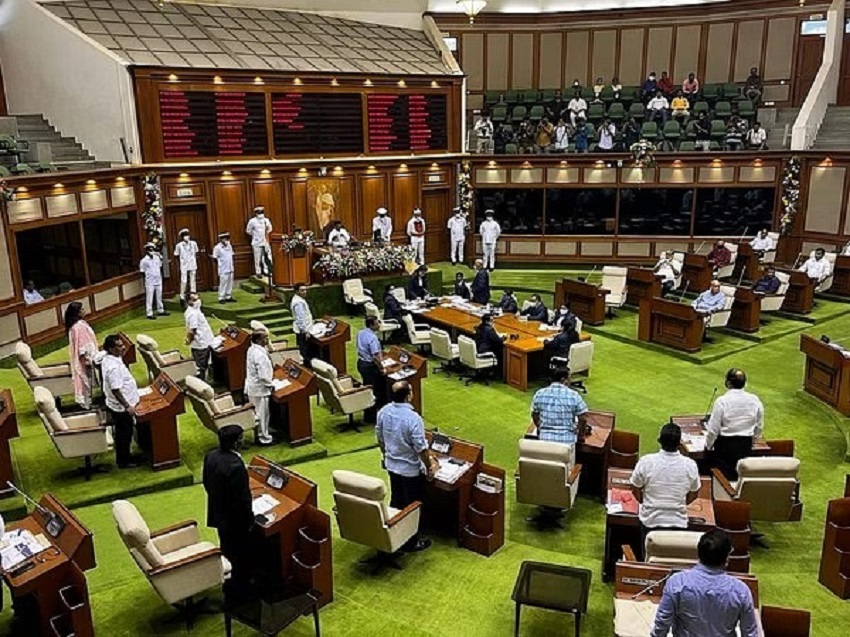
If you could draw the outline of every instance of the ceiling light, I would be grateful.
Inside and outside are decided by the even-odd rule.
[[[456,4],[469,18],[469,23],[474,24],[474,18],[486,7],[487,3],[485,0],[457,0]]]

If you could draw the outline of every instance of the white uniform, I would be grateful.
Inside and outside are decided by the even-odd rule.
[[[810,257],[799,269],[799,271],[804,272],[811,279],[813,279],[819,282],[826,278],[830,274],[831,270],[830,264],[824,255],[820,260],[815,259],[815,257]]]
[[[422,266],[425,262],[424,255],[425,233],[426,226],[424,218],[420,215],[414,215],[407,223],[406,231],[410,239],[410,243],[415,252],[414,257],[416,262]]]
[[[758,234],[751,242],[752,248],[757,251],[772,250],[774,247],[773,241],[771,237],[767,236],[763,238]]]
[[[372,233],[374,237],[375,231],[380,231],[380,236],[383,241],[388,242],[391,240],[392,230],[392,220],[386,215],[379,215],[374,217],[372,223]]]
[[[246,375],[244,391],[255,410],[255,421],[258,428],[256,436],[258,441],[263,444],[271,443],[272,439],[269,432],[269,424],[270,416],[269,403],[272,390],[273,366],[268,351],[259,344],[252,343],[248,350],[246,360]]]
[[[210,325],[200,308],[195,308],[190,306],[184,313],[185,325],[187,332],[193,332],[194,336],[190,344],[191,352],[196,365],[196,376],[203,380],[205,379],[210,359],[214,335]]]
[[[496,243],[501,233],[500,225],[494,220],[490,219],[486,219],[481,224],[479,229],[483,247],[483,259],[485,268],[495,269],[495,263]]]
[[[328,236],[328,240],[334,249],[342,249],[347,247],[350,241],[350,234],[343,227],[338,229],[333,229]]]
[[[447,227],[450,231],[450,258],[453,265],[464,261],[464,248],[466,229],[468,225],[465,217],[461,215],[454,215],[447,221]]]
[[[161,257],[155,253],[149,254],[142,258],[140,262],[139,271],[144,275],[145,289],[145,303],[146,315],[149,317],[154,316],[154,297],[156,300],[156,311],[161,314],[164,313],[164,309],[162,297],[162,262]]]
[[[270,220],[264,216],[260,217],[256,216],[249,220],[246,229],[246,234],[251,235],[251,242],[254,258],[255,274],[260,277],[263,272],[263,254],[269,246],[267,236],[273,229]],[[268,250],[269,258],[271,261],[271,250]]]
[[[196,292],[197,255],[199,251],[197,243],[191,239],[187,241],[182,240],[175,245],[174,256],[178,258],[181,278],[179,295],[181,299],[185,298],[187,283],[189,287],[188,292],[192,293]]]
[[[218,295],[219,301],[232,298],[232,293],[234,278],[234,266],[233,247],[229,242],[225,245],[220,242],[213,248],[212,257],[217,261],[219,278]]]

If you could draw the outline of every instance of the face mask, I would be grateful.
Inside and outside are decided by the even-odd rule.
[[[190,241],[190,236],[186,235],[188,236],[184,236],[183,241],[187,243]]]
[[[222,245],[227,246],[230,244],[230,241],[226,239],[222,241]]]
[[[194,309],[200,309],[202,305],[202,303],[200,299],[191,304]]]
[[[566,313],[568,312],[568,308],[564,306],[561,307],[561,311],[562,313]]]

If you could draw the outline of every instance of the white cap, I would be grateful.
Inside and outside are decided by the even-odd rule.
[[[494,214],[494,210],[490,209],[486,209],[488,210],[485,210],[485,216],[493,216]]]
[[[145,249],[154,249],[156,248],[155,244],[151,242],[147,242],[144,246]]]
[[[384,215],[388,214],[388,212],[386,208],[384,207],[379,207],[376,212],[377,212],[378,215]]]
[[[218,234],[218,237],[219,239],[228,238],[230,237],[230,232],[222,232]]]
[[[190,234],[190,230],[187,228],[182,228],[178,233],[178,235],[182,237],[182,236],[186,234]]]
[[[256,214],[263,213],[265,212],[264,207],[265,206],[256,206],[253,211]]]

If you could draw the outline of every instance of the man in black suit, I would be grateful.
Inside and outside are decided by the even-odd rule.
[[[564,321],[570,322],[574,329],[577,325],[577,317],[570,309],[568,303],[563,302],[560,307],[555,312],[551,325],[561,327]]]
[[[580,336],[575,328],[575,324],[565,320],[561,325],[561,330],[553,339],[544,341],[544,350],[552,356],[557,356],[563,358],[568,359],[571,346],[576,343],[580,342]]]
[[[511,289],[505,289],[499,303],[501,308],[504,313],[509,313],[516,314],[518,310],[518,303],[516,297]]]
[[[539,321],[544,323],[548,323],[548,312],[539,295],[533,294],[530,298],[531,305],[525,309],[522,310],[520,314],[527,317],[530,320]]]
[[[491,314],[484,314],[481,318],[481,323],[476,327],[474,339],[476,343],[477,353],[480,354],[491,352],[495,355],[501,369],[501,365],[503,350],[503,344],[507,337],[500,336],[493,324],[493,318]]]
[[[410,300],[423,299],[429,295],[429,292],[426,287],[427,283],[425,278],[428,271],[428,267],[423,265],[413,272],[408,283],[407,290],[407,295]]]
[[[251,571],[250,556],[251,530],[254,524],[251,493],[247,468],[237,450],[243,435],[242,427],[235,425],[226,425],[219,430],[219,448],[208,452],[204,458],[203,473],[203,482],[207,497],[207,526],[217,529],[222,554],[230,561],[232,568],[231,577],[224,585],[223,590],[226,604],[232,604],[250,596]]]
[[[474,268],[476,271],[473,281],[471,285],[472,301],[484,305],[489,303],[491,295],[488,271],[484,267],[484,262],[480,259],[476,259],[474,263]]]

